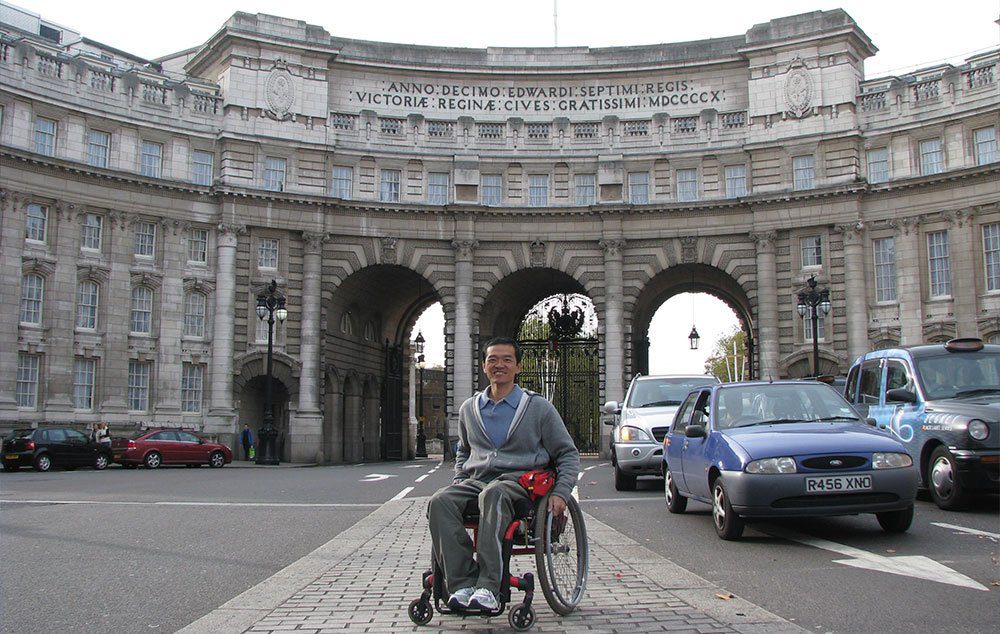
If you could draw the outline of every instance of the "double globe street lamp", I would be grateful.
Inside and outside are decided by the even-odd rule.
[[[809,289],[798,293],[797,311],[803,319],[808,313],[811,319],[811,323],[813,350],[813,376],[817,377],[820,375],[818,349],[818,319],[820,311],[824,316],[830,313],[831,305],[828,288],[817,290],[817,284],[814,274],[807,282]]]
[[[279,465],[279,460],[275,446],[278,433],[273,424],[273,394],[272,385],[273,381],[272,370],[274,325],[275,321],[282,322],[287,318],[286,299],[284,295],[278,291],[276,282],[273,278],[268,287],[262,292],[257,295],[256,313],[260,321],[267,319],[268,328],[267,345],[265,403],[263,418],[263,424],[258,433],[261,445],[261,451],[257,453],[256,463],[260,465]]]
[[[418,389],[418,414],[417,425],[415,457],[420,458],[425,458],[428,456],[426,446],[426,435],[424,427],[424,403],[423,392],[424,380],[425,358],[423,353],[425,341],[422,332],[418,332],[417,336],[414,341],[414,347],[416,355],[416,366],[419,372]]]

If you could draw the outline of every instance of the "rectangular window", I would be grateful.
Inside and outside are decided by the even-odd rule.
[[[156,225],[150,222],[143,222],[141,221],[136,223],[134,247],[134,255],[142,257],[153,257],[155,253]]]
[[[141,175],[153,178],[160,178],[162,167],[163,145],[158,143],[143,141],[141,145],[141,156],[140,171]]]
[[[47,234],[47,216],[48,208],[44,206],[34,203],[27,204],[27,215],[25,236],[26,240],[36,242],[42,243],[46,242]]]
[[[128,407],[129,411],[138,412],[146,412],[149,408],[149,391],[151,367],[150,363],[144,362],[130,361],[128,371]]]
[[[529,123],[527,126],[527,138],[533,140],[539,140],[548,139],[550,135],[550,124],[546,123]]]
[[[355,116],[341,113],[332,113],[330,121],[330,127],[337,130],[353,130],[355,126]]]
[[[454,123],[445,121],[430,121],[427,125],[427,133],[429,137],[444,138],[454,136]]]
[[[400,136],[404,134],[404,120],[397,118],[379,118],[381,135]]]
[[[624,124],[624,135],[628,137],[645,136],[649,134],[649,121],[626,121]]]
[[[698,200],[698,182],[697,169],[678,169],[676,174],[677,178],[677,201],[694,201]]]
[[[994,162],[999,159],[996,135],[996,129],[991,127],[974,130],[974,140],[977,165],[982,165]]]
[[[333,166],[331,173],[331,196],[337,198],[348,200],[352,198],[353,182],[353,170],[351,167]]]
[[[930,278],[930,297],[947,297],[951,295],[950,265],[949,247],[947,231],[940,231],[927,234],[929,274]]]
[[[585,206],[595,204],[596,200],[596,175],[592,174],[579,174],[575,176],[575,185],[576,205]]]
[[[435,173],[433,172],[428,174],[428,187],[427,192],[429,204],[438,205],[446,205],[449,201],[449,173]]]
[[[97,326],[97,320],[99,297],[99,287],[97,283],[91,280],[86,280],[78,283],[77,296],[77,307],[76,328],[94,330]]]
[[[73,398],[74,408],[78,410],[89,410],[93,409],[93,401],[95,378],[96,363],[94,359],[89,359],[77,358],[74,362],[73,389]]]
[[[205,295],[199,292],[191,292],[186,294],[184,302],[183,335],[187,337],[194,337],[199,338],[204,337],[205,327],[205,321],[207,309],[207,299]]]
[[[480,139],[497,140],[502,139],[504,134],[504,124],[500,123],[482,123],[477,124],[478,130],[478,135]]]
[[[812,189],[815,185],[815,161],[814,156],[810,155],[793,157],[793,188],[796,190],[803,190]]]
[[[204,366],[185,363],[182,368],[181,399],[181,406],[182,412],[189,413],[196,413],[201,411],[203,386]]]
[[[597,123],[578,123],[573,125],[574,138],[579,139],[592,139],[597,138],[599,130]]]
[[[822,257],[821,240],[820,236],[808,236],[800,239],[800,246],[802,267],[817,267],[822,266]]]
[[[813,341],[811,312],[808,312],[803,318],[803,325],[804,341],[809,342]],[[817,341],[825,341],[825,316],[821,311],[817,311]]]
[[[876,302],[897,302],[896,276],[896,268],[894,248],[894,237],[873,240],[873,246]]]
[[[868,179],[869,183],[881,183],[889,181],[888,148],[877,148],[867,151],[868,175]]]
[[[208,230],[204,229],[193,228],[190,231],[188,239],[188,262],[203,263],[207,263],[208,241]]]
[[[987,291],[1000,291],[1000,223],[987,224],[983,226],[983,245],[984,251],[985,279]]]
[[[725,167],[725,176],[726,196],[729,198],[737,198],[747,195],[746,172],[746,165],[733,165]]]
[[[20,322],[24,324],[37,325],[41,325],[44,293],[44,279],[39,275],[30,273],[22,276],[20,311]]]
[[[16,403],[18,407],[29,408],[35,408],[37,404],[40,359],[38,355],[18,353],[18,361],[16,383]]]
[[[921,175],[930,175],[939,173],[943,171],[943,159],[941,147],[941,143],[939,139],[928,139],[919,143],[920,165]]]
[[[548,175],[529,175],[529,205],[533,207],[542,207],[548,205]]]
[[[97,251],[101,251],[102,241],[103,217],[97,214],[87,213],[84,216],[81,228],[81,247],[88,250]]]
[[[192,181],[194,184],[208,186],[212,185],[214,180],[214,154],[206,151],[194,150],[192,153]]]
[[[264,189],[277,192],[284,191],[285,187],[286,167],[286,159],[275,157],[265,157]]]
[[[88,134],[88,146],[87,161],[90,166],[102,168],[106,168],[108,164],[108,160],[110,145],[110,134],[102,131],[94,130],[90,130]]]
[[[381,169],[380,188],[380,201],[385,202],[400,202],[401,174],[399,170]]]
[[[258,268],[265,269],[277,269],[279,260],[279,240],[272,238],[261,238],[258,244]]]
[[[498,206],[502,204],[502,188],[503,184],[502,175],[496,174],[485,174],[481,176],[481,204],[491,206]]]
[[[151,319],[153,303],[153,293],[151,289],[142,286],[133,288],[132,293],[131,309],[130,332],[133,334],[147,335],[151,333]]]
[[[628,175],[628,181],[629,201],[633,204],[645,204],[649,203],[649,174],[646,172],[630,172]]]
[[[35,149],[36,153],[48,156],[54,156],[54,151],[56,139],[57,121],[41,117],[37,117],[35,123],[35,131],[34,135]]]

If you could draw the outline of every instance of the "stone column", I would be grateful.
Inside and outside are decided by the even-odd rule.
[[[623,311],[623,259],[622,252],[625,246],[625,240],[619,238],[615,239],[602,239],[599,243],[603,251],[605,268],[604,298],[605,312],[603,317],[605,336],[605,400],[623,401],[624,392],[624,334]]]
[[[218,228],[216,262],[216,280],[213,329],[211,383],[211,402],[209,415],[215,432],[232,431],[236,414],[233,405],[233,374],[234,332],[236,288],[236,252],[238,235],[246,232],[246,226],[233,224],[220,224]],[[208,431],[208,421],[206,421],[206,431]]]
[[[164,219],[159,224],[158,231],[162,231],[162,253],[160,257],[162,276],[162,281],[154,294],[157,317],[153,321],[156,340],[156,382],[154,412],[160,420],[177,420],[181,415],[181,391],[183,360],[182,347],[184,309],[184,276],[187,257],[187,235],[178,224]],[[194,421],[193,415],[189,415],[189,423]]]
[[[0,407],[4,420],[18,421],[15,398],[16,372],[18,357],[18,340],[22,267],[22,256],[26,221],[25,200],[20,193],[0,188],[0,212],[2,219],[0,226],[0,341],[9,342],[9,345],[0,346],[0,367],[9,368],[7,372],[0,373]]]
[[[925,269],[921,264],[921,251],[918,239],[920,217],[900,219],[894,223],[896,231],[894,238],[895,253],[897,257],[896,265],[897,275],[897,290],[901,345],[913,345],[923,341],[922,321],[922,292],[921,279],[923,279]]]
[[[864,225],[860,221],[854,224],[837,226],[837,230],[842,233],[844,246],[844,261],[845,295],[842,304],[846,312],[847,322],[847,349],[848,353],[847,364],[851,363],[862,354],[868,351],[869,346],[867,333],[868,323],[868,287],[865,273],[864,234]],[[835,299],[831,302],[835,308],[838,303]]]
[[[99,368],[99,387],[95,396],[98,400],[102,417],[123,423],[129,420],[127,399],[128,367],[132,358],[129,347],[129,339],[131,304],[131,268],[134,261],[134,241],[133,218],[120,211],[112,211],[107,218],[107,237],[111,245],[106,254],[111,267],[108,283],[101,289],[101,300],[106,300],[105,310],[101,311],[106,320],[104,340],[105,353]]]
[[[473,239],[457,239],[452,242],[455,252],[455,316],[454,331],[453,386],[451,414],[446,431],[446,444],[449,436],[457,435],[458,412],[461,405],[473,392],[477,353],[473,348],[472,336],[473,261],[473,252],[479,243]]]
[[[307,232],[303,236],[303,276],[301,300],[300,341],[300,359],[299,396],[297,412],[290,421],[289,436],[292,462],[319,462],[323,460],[322,418],[319,407],[319,372],[321,316],[321,260],[322,246],[328,239],[328,234]]]
[[[949,228],[949,244],[951,259],[951,271],[953,306],[956,330],[956,337],[980,337],[977,322],[978,316],[976,284],[983,276],[982,269],[977,268],[975,260],[975,252],[982,253],[983,244],[981,235],[976,235],[973,220],[973,212],[970,208],[950,213],[951,226]]]
[[[749,234],[756,244],[757,290],[757,311],[756,322],[757,338],[756,347],[760,379],[779,379],[779,323],[777,289],[775,251],[776,231]]]
[[[70,422],[74,419],[72,393],[73,389],[75,320],[76,312],[77,266],[80,251],[80,230],[77,221],[77,210],[76,205],[58,200],[49,210],[48,229],[49,253],[55,256],[55,272],[45,277],[43,311],[43,323],[47,329],[45,362],[42,366],[39,378],[39,394],[45,394],[44,409],[49,419],[58,422]]]

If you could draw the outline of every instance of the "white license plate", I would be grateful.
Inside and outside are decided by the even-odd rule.
[[[869,475],[846,475],[842,476],[814,477],[806,477],[806,493],[829,493],[846,492],[868,490],[872,489],[872,477]]]

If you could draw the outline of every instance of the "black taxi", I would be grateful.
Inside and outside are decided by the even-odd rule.
[[[1000,492],[1000,345],[990,345],[977,338],[960,338],[943,343],[887,348],[866,353],[855,361],[848,374],[844,395],[863,414],[899,439],[919,466],[922,484],[939,507],[950,510],[965,508],[974,492]]]

